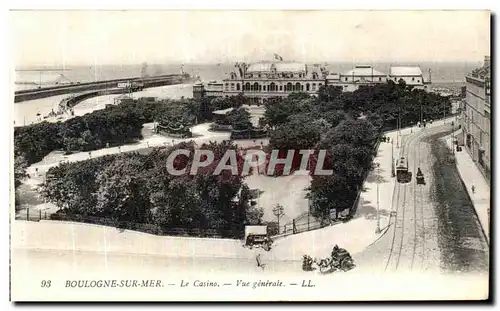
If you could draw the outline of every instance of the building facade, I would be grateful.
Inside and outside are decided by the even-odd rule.
[[[294,92],[305,92],[311,94],[316,94],[320,87],[326,85],[340,86],[344,91],[354,91],[361,86],[382,83],[386,83],[390,80],[397,82],[403,80],[409,85],[419,88],[426,87],[420,67],[391,67],[390,74],[383,73],[368,65],[358,65],[354,68],[344,73],[328,73],[326,69],[318,65],[310,65],[299,63],[273,62],[263,62],[250,64],[236,64],[229,76],[219,83],[211,81],[205,85],[198,81],[193,87],[193,97],[197,98],[205,96],[227,97],[242,94],[255,100],[261,102],[271,97],[280,96],[286,96]]]
[[[428,84],[431,82],[429,76],[428,80],[425,80],[422,71],[420,67],[416,66],[391,66],[390,71],[389,78],[397,83],[402,80],[406,83],[406,85],[412,86],[415,88],[426,89]]]
[[[342,87],[343,91],[352,92],[359,88],[359,86],[365,85],[369,85],[381,83],[386,83],[389,79],[388,75],[379,71],[368,65],[357,65],[353,69],[346,72],[340,74],[334,73],[329,75],[327,78],[328,85],[333,85]]]
[[[482,67],[475,70],[466,76],[466,92],[462,107],[461,126],[463,130],[463,143],[466,149],[470,154],[477,166],[483,173],[489,182],[491,178],[490,163],[491,142],[490,138],[491,102],[490,82],[491,78],[490,65],[490,57],[486,56]]]

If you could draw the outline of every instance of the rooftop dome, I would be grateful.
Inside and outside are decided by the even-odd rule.
[[[258,63],[254,63],[250,64],[246,72],[250,73],[257,72],[268,72],[272,71],[273,64],[277,72],[304,72],[306,68],[305,64],[301,63],[293,62],[278,62],[274,63],[268,62],[260,62]]]
[[[247,72],[266,72],[271,71],[272,64],[270,63],[252,63],[254,64],[250,64],[247,70]]]
[[[301,63],[277,63],[276,66],[276,70],[279,72],[296,72],[305,71],[305,64]]]

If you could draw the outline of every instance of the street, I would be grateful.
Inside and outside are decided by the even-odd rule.
[[[108,234],[102,234],[99,226],[84,228],[83,224],[25,223],[30,226],[50,226],[58,235],[44,229],[42,236],[31,230],[18,229],[24,236],[15,238],[14,246],[21,242],[24,246],[12,248],[15,262],[12,268],[19,275],[27,275],[13,281],[14,289],[26,286],[25,282],[18,282],[29,277],[36,281],[29,284],[33,293],[40,280],[52,280],[67,295],[75,295],[79,292],[61,287],[69,279],[126,278],[132,278],[141,279],[155,276],[166,282],[172,281],[177,287],[180,280],[194,280],[199,276],[232,282],[238,277],[244,278],[250,274],[255,279],[280,277],[291,283],[309,276],[321,288],[331,287],[333,283],[351,284],[328,294],[329,299],[357,299],[369,297],[385,297],[393,299],[410,296],[440,299],[464,299],[482,296],[487,289],[488,257],[488,245],[482,233],[481,227],[461,181],[454,163],[448,162],[449,152],[440,138],[451,131],[450,124],[445,124],[417,131],[403,132],[400,154],[407,156],[409,169],[412,173],[412,181],[406,184],[394,183],[393,204],[388,231],[378,240],[363,250],[357,250],[351,245],[344,245],[352,253],[356,266],[352,271],[322,275],[319,271],[305,273],[301,268],[301,255],[307,253],[319,258],[328,254],[332,244],[342,236],[351,241],[362,238],[366,223],[344,232],[341,225],[292,236],[276,243],[271,252],[244,249],[237,241],[221,240],[208,245],[206,239],[186,239],[158,237],[103,228]],[[415,176],[419,166],[425,177],[425,185],[415,183]],[[173,286],[167,291],[175,297],[183,297],[186,292]],[[260,253],[265,267],[257,267],[255,256]],[[134,253],[126,249],[140,245],[144,253]],[[101,297],[98,290],[86,289],[80,296],[91,291],[93,297]],[[69,226],[71,233],[66,234],[56,226]],[[148,289],[148,294],[160,293],[160,289]],[[56,275],[48,266],[58,266]],[[310,291],[320,297],[324,291]],[[343,225],[348,226],[355,224],[354,220]],[[448,288],[445,295],[441,290],[444,286]],[[56,299],[55,295],[43,299]],[[205,297],[215,297],[215,292]],[[289,286],[284,293],[290,293]],[[46,250],[40,246],[50,246]],[[101,299],[109,298],[106,294]],[[384,206],[387,211],[392,209]]]
[[[378,241],[356,256],[358,266],[387,273],[402,272],[447,272],[451,273],[472,271],[488,273],[488,247],[472,204],[462,184],[454,163],[448,161],[449,152],[439,138],[451,132],[450,124],[423,130],[411,135],[402,136],[403,149],[401,154],[408,158],[408,169],[412,174],[411,183],[396,183],[393,198],[393,214],[389,231]],[[417,184],[415,178],[419,166],[425,178],[425,184]]]

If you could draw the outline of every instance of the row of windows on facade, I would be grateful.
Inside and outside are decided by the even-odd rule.
[[[243,85],[243,91],[267,91],[271,92],[276,91],[307,91],[316,91],[316,87],[321,87],[323,83],[315,84],[317,83],[308,84],[310,83],[303,84],[299,83],[293,84],[288,82],[285,86],[281,85],[278,86],[274,83],[270,83],[269,86],[263,85],[256,83],[251,84],[247,83]],[[225,91],[240,91],[240,83],[225,83]]]
[[[489,129],[488,119],[483,117],[478,120],[477,116],[475,119],[475,113],[473,110],[469,110],[465,115],[464,113],[464,117],[466,124],[467,132],[470,133],[479,133],[480,141],[479,139],[481,146],[483,143],[483,133],[487,135],[489,135],[489,133],[484,131]]]
[[[346,77],[345,76],[344,81],[348,81],[348,78],[350,77]],[[379,77],[378,80],[380,82],[382,81],[382,77]],[[414,82],[415,81],[415,77],[412,77],[412,81]],[[420,79],[418,79],[417,82],[420,83]],[[373,81],[373,78],[372,79]]]
[[[272,78],[276,77],[287,78],[305,78],[307,74],[301,73],[297,73],[293,74],[291,73],[271,74],[270,75],[266,74],[262,74],[258,73],[260,74],[249,74],[245,75],[245,78],[261,78],[271,76]],[[312,72],[312,79],[314,80],[318,79],[318,73],[314,72],[313,74]],[[231,79],[237,79],[237,77],[235,73],[231,74]]]

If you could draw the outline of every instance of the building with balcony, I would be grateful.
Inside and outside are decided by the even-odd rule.
[[[237,63],[227,77],[220,82],[211,81],[205,85],[199,81],[193,86],[193,97],[198,98],[206,96],[227,97],[242,94],[257,101],[262,102],[269,98],[278,96],[282,97],[294,92],[304,92],[315,95],[321,86],[330,85],[341,87],[343,91],[355,91],[361,86],[385,83],[391,80],[397,83],[402,80],[416,88],[425,88],[430,79],[425,82],[420,67],[391,67],[390,74],[383,73],[368,65],[357,65],[353,69],[343,73],[329,73],[325,68],[318,65],[310,65],[292,62],[261,62],[251,64]]]
[[[326,84],[326,70],[318,65],[310,66],[301,63],[279,62],[262,62],[250,64],[237,63],[228,77],[222,80],[222,83],[210,82],[205,85],[198,81],[193,87],[193,97],[198,98],[204,96],[211,96],[222,97],[236,96],[240,93],[257,101],[262,102],[268,98],[277,96],[282,97],[294,92],[306,92],[312,94],[316,94],[320,87]]]
[[[491,152],[490,135],[491,106],[490,83],[491,76],[490,61],[490,57],[486,56],[482,67],[477,69],[466,75],[466,79],[465,98],[462,103],[461,127],[463,131],[463,143],[466,149],[471,155],[476,164],[489,182],[491,178],[490,163]]]

